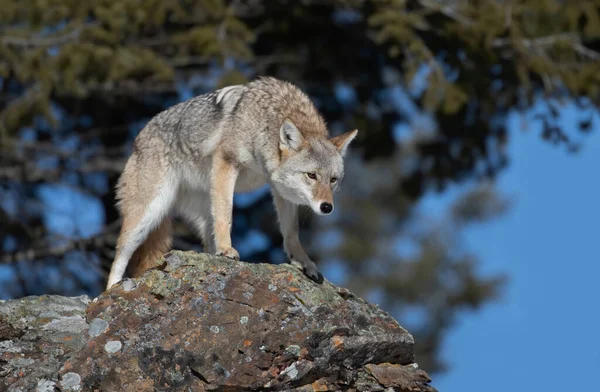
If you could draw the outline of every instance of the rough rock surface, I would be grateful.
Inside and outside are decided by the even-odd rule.
[[[348,391],[436,391],[429,386],[430,378],[414,362],[413,337],[386,313],[377,307],[330,283],[316,284],[291,265],[252,264],[191,252],[173,251],[166,255],[161,267],[149,271],[141,278],[122,282],[92,301],[85,297],[43,296],[0,302],[0,390],[17,391]]]

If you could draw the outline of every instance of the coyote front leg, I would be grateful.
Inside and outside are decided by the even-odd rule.
[[[210,196],[211,200],[211,210],[213,217],[213,233],[215,246],[217,255],[222,255],[235,260],[239,260],[239,253],[232,247],[231,238],[232,211],[234,190],[239,171],[234,162],[225,159],[220,152],[216,152],[213,159]]]
[[[281,230],[284,241],[284,248],[292,264],[302,269],[306,276],[318,283],[323,283],[323,276],[318,270],[316,265],[309,257],[304,250],[300,242],[299,237],[298,215],[297,206],[283,198],[274,191],[273,195],[279,218]]]

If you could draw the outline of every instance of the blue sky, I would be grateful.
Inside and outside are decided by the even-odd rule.
[[[538,127],[531,123],[528,131],[522,133],[522,117],[515,114],[508,118],[513,137],[509,147],[511,165],[500,177],[497,187],[512,199],[512,206],[506,214],[484,225],[473,226],[466,233],[467,246],[481,257],[483,273],[508,272],[510,280],[502,298],[498,302],[485,306],[480,312],[462,314],[458,325],[445,340],[443,356],[452,367],[449,373],[437,377],[432,384],[441,391],[480,392],[505,392],[509,390],[562,391],[574,390],[585,381],[588,390],[600,390],[596,376],[600,371],[600,283],[600,229],[600,136],[598,132],[599,115],[595,114],[595,131],[584,140],[583,148],[576,156],[540,140]],[[562,119],[566,122],[573,119],[573,108],[567,108]]]

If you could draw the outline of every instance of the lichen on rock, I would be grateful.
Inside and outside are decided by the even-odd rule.
[[[0,371],[7,374],[0,382],[0,391],[34,390],[55,384],[60,390],[137,391],[169,390],[222,391],[282,390],[301,391],[347,390],[353,391],[434,391],[426,373],[414,366],[413,337],[383,310],[328,282],[317,284],[307,278],[294,266],[247,263],[193,252],[172,251],[163,257],[162,265],[136,279],[122,281],[91,302],[84,297],[70,298],[48,296],[0,302],[0,332],[5,331],[0,343]],[[34,336],[47,344],[41,347],[33,345]],[[44,302],[48,312],[44,315],[37,304]],[[20,358],[33,360],[30,364],[14,362]]]

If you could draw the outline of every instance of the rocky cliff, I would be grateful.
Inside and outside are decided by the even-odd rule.
[[[165,256],[161,267],[147,272],[142,278],[124,281],[91,301],[86,297],[39,296],[0,302],[0,391],[334,391],[436,391],[429,385],[430,377],[414,363],[413,337],[383,310],[326,281],[320,285],[313,282],[291,265],[252,264],[191,252],[173,251]]]

